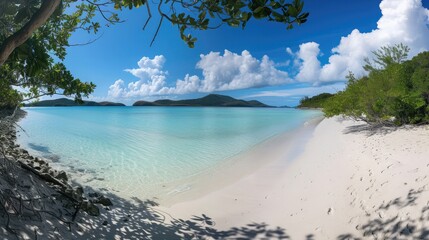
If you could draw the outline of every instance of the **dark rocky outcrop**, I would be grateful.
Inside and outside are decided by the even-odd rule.
[[[73,188],[69,182],[69,177],[65,171],[53,169],[49,164],[49,160],[44,159],[37,157],[31,156],[27,150],[23,149],[16,143],[17,136],[14,125],[4,124],[0,124],[0,149],[2,154],[0,159],[3,161],[11,161],[11,164],[15,163],[22,168],[34,174],[47,183],[54,189],[62,195],[67,198],[77,206],[76,213],[80,209],[93,216],[98,216],[100,213],[98,205],[99,204],[103,206],[109,206],[113,205],[111,200],[101,194],[96,193],[96,199],[89,194],[85,194],[83,188],[79,186]]]
[[[93,203],[85,199],[85,200],[82,201],[81,205],[81,209],[88,213],[89,215],[94,216],[98,216],[100,215],[100,211],[98,207]]]
[[[103,205],[104,206],[112,206],[113,204],[110,199],[98,193],[94,192],[93,193],[89,193],[88,196],[91,202]]]

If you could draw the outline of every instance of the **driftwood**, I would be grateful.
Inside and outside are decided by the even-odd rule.
[[[51,183],[60,187],[64,190],[71,187],[58,180],[49,174],[45,173],[41,173],[41,172],[37,170],[32,167],[21,161],[17,161],[22,168],[27,170],[33,173],[40,178],[45,181]]]

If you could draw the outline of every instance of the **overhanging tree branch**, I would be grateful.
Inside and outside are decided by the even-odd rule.
[[[4,64],[13,50],[22,44],[31,37],[32,33],[45,23],[54,12],[60,4],[61,0],[43,0],[40,8],[23,27],[12,35],[7,38],[3,43],[0,48],[0,66]]]

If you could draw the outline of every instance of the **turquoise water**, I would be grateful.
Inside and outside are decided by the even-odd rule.
[[[319,111],[265,108],[219,108],[171,107],[61,107],[47,108],[25,108],[28,114],[20,123],[25,132],[20,133],[19,142],[33,153],[51,159],[56,167],[72,173],[76,182],[96,188],[104,188],[122,193],[128,196],[152,196],[163,187],[211,169],[226,159],[249,149],[253,146],[275,135],[298,127],[311,118],[322,115]]]

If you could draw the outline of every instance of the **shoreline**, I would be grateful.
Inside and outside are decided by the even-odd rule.
[[[324,117],[320,116],[313,117],[299,124],[296,128],[277,133],[232,156],[226,158],[214,165],[197,172],[193,175],[177,180],[150,185],[149,189],[161,189],[153,194],[140,194],[136,193],[137,188],[131,192],[120,192],[120,189],[109,186],[108,181],[109,176],[105,175],[99,175],[95,170],[85,171],[77,166],[73,166],[69,164],[63,164],[61,160],[50,159],[51,156],[56,157],[55,153],[49,153],[40,152],[31,148],[27,149],[32,155],[47,159],[54,168],[67,172],[70,176],[72,185],[75,186],[89,186],[105,194],[109,192],[113,192],[118,195],[129,200],[134,198],[149,199],[156,201],[160,204],[168,206],[178,202],[182,202],[208,193],[236,181],[244,176],[249,175],[259,167],[272,161],[274,157],[266,157],[263,159],[259,160],[253,155],[257,154],[261,155],[260,150],[267,151],[279,151],[281,148],[281,144],[286,145],[295,144],[295,140],[299,139],[302,134],[312,128]],[[212,179],[222,179],[222,181],[214,184]],[[98,179],[102,179],[101,184],[99,184]],[[91,183],[95,179],[95,186]],[[26,142],[21,142],[24,146]],[[105,181],[105,185],[100,187]],[[84,187],[84,190],[88,189]]]
[[[198,198],[223,188],[232,184],[247,176],[252,174],[259,169],[281,159],[292,159],[305,149],[299,149],[300,144],[308,140],[313,131],[324,118],[322,115],[308,120],[295,129],[279,133],[270,137],[246,150],[228,158],[212,168],[206,170],[197,174],[181,180],[169,189],[169,193],[174,192],[171,195],[167,193],[166,199],[156,199],[162,206],[166,207],[183,202]],[[175,191],[177,188],[182,189],[186,187],[190,189],[183,191]],[[290,164],[290,161],[285,161],[286,165]]]
[[[225,171],[207,177],[208,180],[219,180],[205,189],[195,188],[195,193],[185,192],[186,197],[176,203],[159,205],[155,200],[123,199],[112,191],[105,194],[113,202],[113,206],[100,209],[100,217],[93,217],[84,212],[79,212],[75,221],[65,224],[60,218],[46,215],[47,221],[21,219],[23,239],[33,239],[37,238],[54,239],[85,238],[90,239],[121,239],[125,238],[150,239],[178,239],[189,238],[210,239],[265,238],[318,239],[429,239],[429,217],[429,158],[429,126],[415,126],[373,129],[369,126],[359,122],[337,118],[324,119],[319,124],[308,124],[303,128],[311,131],[298,131],[289,138],[290,145],[285,146],[287,136],[280,134],[259,145],[256,150],[247,152],[248,158],[240,154],[243,161],[234,161],[237,165],[224,167]],[[32,174],[25,170],[18,170],[24,186],[30,185],[30,189],[37,188],[49,196],[54,196],[54,190],[40,179],[32,179]],[[43,209],[65,211],[64,205],[48,196]],[[4,228],[6,219],[0,217],[0,235],[14,236]],[[257,160],[253,166],[240,165],[251,157]],[[38,193],[33,190],[28,192],[30,198],[36,198]],[[0,174],[0,185],[5,186],[5,176]]]

